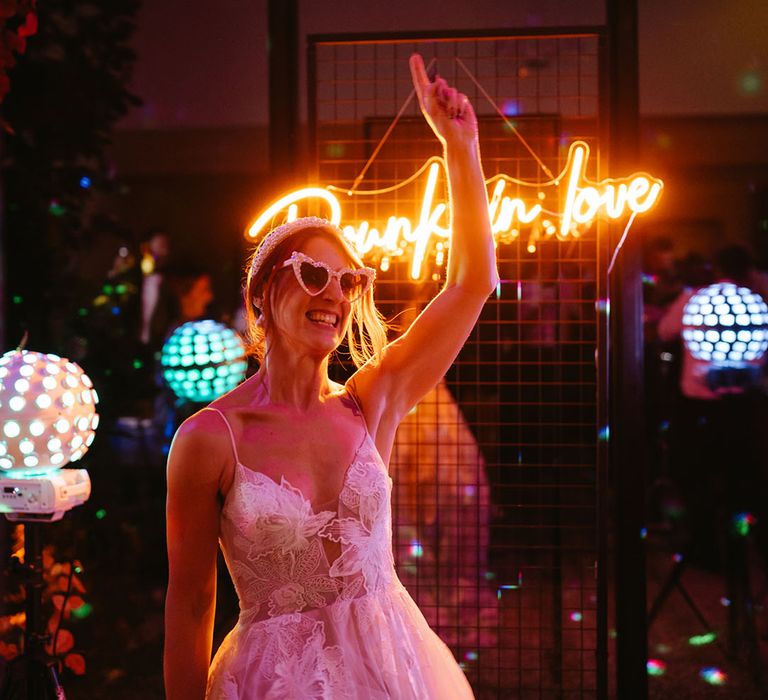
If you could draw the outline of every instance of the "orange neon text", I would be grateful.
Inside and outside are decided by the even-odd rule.
[[[501,174],[486,181],[492,188],[489,201],[489,213],[493,235],[497,244],[510,243],[518,237],[523,226],[529,230],[527,250],[534,253],[538,239],[554,236],[562,240],[579,235],[579,227],[590,226],[596,219],[615,220],[647,212],[658,202],[663,186],[662,180],[640,172],[624,178],[589,181],[586,175],[590,147],[585,142],[576,141],[570,147],[566,164],[559,176],[547,184],[522,182]],[[289,193],[269,205],[248,229],[247,236],[255,238],[274,221],[295,220],[299,215],[299,205],[314,205],[312,213],[316,213],[320,202],[320,214],[341,227],[345,235],[362,257],[377,258],[383,270],[395,259],[406,256],[410,259],[410,274],[413,279],[420,278],[426,256],[433,251],[438,265],[444,264],[445,241],[451,236],[447,203],[436,200],[437,183],[441,175],[445,178],[445,163],[435,156],[424,166],[427,175],[415,223],[408,217],[392,214],[380,229],[365,221],[343,223],[341,203],[333,191],[340,188],[308,187]],[[508,185],[532,189],[532,196],[529,200],[504,194]],[[546,210],[543,202],[551,200],[544,191],[554,188],[557,204]],[[347,192],[348,197],[374,197],[376,192]]]

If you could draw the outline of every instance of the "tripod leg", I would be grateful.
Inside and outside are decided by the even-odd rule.
[[[656,597],[648,614],[648,626],[650,626],[658,615],[664,603],[672,591],[678,583],[683,570],[685,559],[679,559],[670,572],[662,587]]]
[[[754,603],[751,587],[751,578],[749,562],[749,539],[731,534],[729,538],[729,557],[730,561],[728,583],[729,595],[732,595],[729,613],[729,644],[733,651],[745,650],[749,667],[756,685],[760,688],[762,681],[760,651],[754,611]]]

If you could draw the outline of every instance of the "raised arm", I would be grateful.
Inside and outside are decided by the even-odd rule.
[[[211,411],[203,411],[184,422],[174,439],[168,462],[167,533],[169,580],[165,611],[164,679],[167,700],[204,700],[211,653],[216,591],[216,561],[220,511],[218,494],[226,456],[220,434],[221,426],[220,418]]]
[[[392,433],[402,417],[437,383],[451,365],[470,333],[488,296],[498,283],[494,244],[491,233],[486,190],[479,152],[477,119],[469,100],[439,77],[433,83],[428,79],[421,55],[412,55],[410,62],[412,78],[423,114],[444,148],[450,199],[451,235],[446,284],[405,333],[386,348],[382,361],[374,368],[364,367],[354,378],[355,389],[362,402],[370,428],[375,431],[381,425],[387,434]]]

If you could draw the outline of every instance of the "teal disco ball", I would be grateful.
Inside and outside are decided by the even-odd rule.
[[[161,365],[164,379],[178,398],[198,403],[209,402],[234,388],[244,379],[248,365],[243,341],[235,331],[220,323],[210,320],[186,322],[171,334],[162,348]]]

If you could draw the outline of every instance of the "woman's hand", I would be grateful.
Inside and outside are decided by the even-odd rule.
[[[431,83],[426,72],[422,57],[418,54],[412,54],[409,63],[414,87],[424,116],[438,138],[447,147],[454,145],[476,145],[478,140],[477,120],[473,108],[466,95],[449,86],[445,80],[439,76]]]

